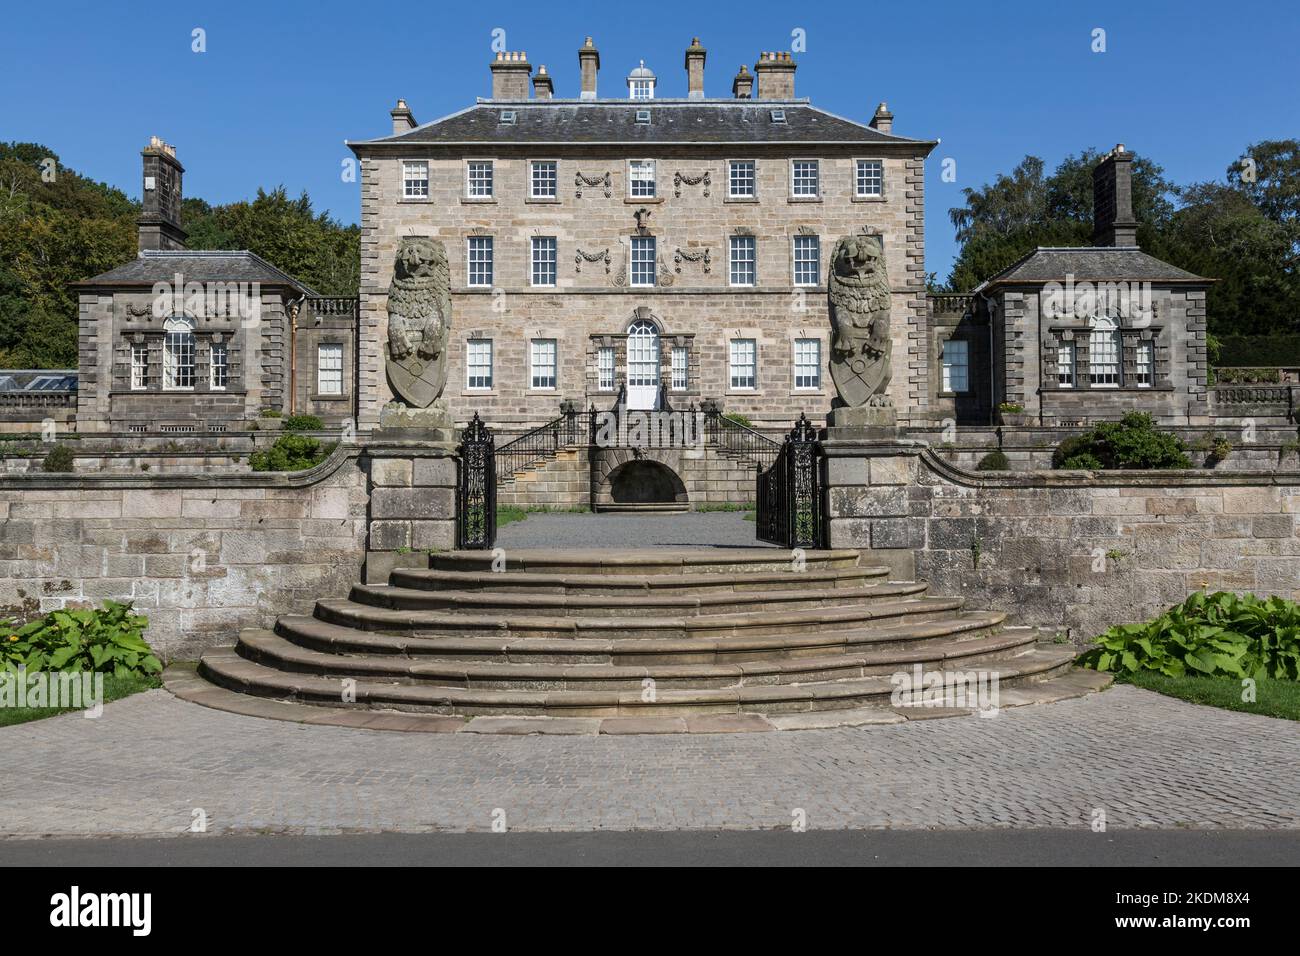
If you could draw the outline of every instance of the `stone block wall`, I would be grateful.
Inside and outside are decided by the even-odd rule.
[[[318,597],[343,596],[360,575],[367,535],[368,479],[356,450],[340,450],[315,470],[291,475],[205,475],[162,477],[18,475],[0,476],[0,618],[31,616],[58,608],[99,606],[104,600],[130,601],[151,620],[146,637],[169,659],[195,659],[205,648],[232,642],[240,627],[269,626],[279,613],[308,612]]]
[[[1148,619],[1199,589],[1244,591],[1300,599],[1300,471],[1265,474],[1219,474],[1199,472],[1044,472],[986,477],[955,468],[921,442],[867,442],[840,437],[826,441],[830,546],[869,548],[872,559],[891,565],[897,577],[927,580],[935,594],[963,596],[971,607],[1005,610],[1018,623],[1058,628],[1083,644],[1114,624]]]

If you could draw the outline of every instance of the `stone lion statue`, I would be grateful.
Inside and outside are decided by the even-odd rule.
[[[848,407],[893,405],[885,391],[891,379],[890,290],[881,241],[875,236],[855,235],[842,238],[836,244],[831,260],[828,284],[829,309],[833,336],[830,351],[830,373],[841,401]]]
[[[403,237],[397,253],[393,278],[388,290],[388,372],[395,392],[411,406],[424,408],[439,397],[445,384],[448,346],[451,320],[450,273],[446,251],[441,241],[421,236]]]

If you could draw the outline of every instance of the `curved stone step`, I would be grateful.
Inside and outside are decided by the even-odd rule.
[[[347,655],[320,651],[297,645],[269,630],[249,629],[242,632],[236,649],[243,658],[283,671],[338,678],[371,679],[403,683],[487,689],[564,690],[642,690],[647,680],[664,689],[729,687],[750,685],[818,682],[892,674],[920,663],[926,670],[963,666],[964,661],[976,658],[984,662],[1007,659],[1021,653],[1035,643],[1035,634],[1027,631],[1004,631],[988,636],[965,640],[948,639],[909,649],[878,650],[821,657],[772,658],[748,663],[678,665],[666,664],[634,665],[441,661],[390,655]]]
[[[217,685],[259,696],[336,705],[355,705],[432,713],[475,715],[494,714],[523,714],[545,716],[649,716],[667,714],[734,713],[790,713],[888,705],[895,685],[883,676],[833,681],[691,689],[665,689],[647,700],[642,691],[595,690],[531,691],[446,687],[361,680],[345,684],[343,680],[285,672],[244,659],[233,649],[222,649],[203,656],[199,670]],[[1001,686],[1043,679],[1070,668],[1074,652],[1048,647],[1037,647],[1014,658],[982,662],[978,656],[963,660],[962,668],[997,672]]]
[[[429,590],[498,590],[568,594],[730,593],[751,590],[854,588],[889,577],[889,568],[880,566],[809,568],[800,572],[792,572],[788,566],[782,571],[748,570],[742,572],[626,574],[551,573],[507,570],[502,572],[423,569],[396,569],[389,579],[393,586]]]
[[[646,666],[654,665],[735,664],[786,658],[818,657],[870,651],[921,651],[928,642],[974,640],[999,627],[1005,619],[1004,613],[983,611],[948,615],[932,621],[886,619],[861,628],[833,631],[812,628],[798,634],[741,636],[722,638],[648,638],[629,640],[619,636],[547,638],[504,635],[421,637],[363,630],[304,615],[283,615],[276,623],[276,634],[304,648],[340,655],[393,655],[429,661],[495,661],[519,664],[552,663]]]
[[[706,616],[866,605],[922,595],[928,588],[924,583],[900,583],[888,582],[849,588],[731,592],[699,595],[591,595],[547,594],[534,592],[429,590],[396,586],[355,585],[348,598],[356,604],[399,610],[437,610],[484,614],[534,613],[568,617],[662,615]]]
[[[819,631],[837,631],[885,619],[931,620],[962,608],[962,598],[920,598],[912,600],[888,600],[877,603],[789,610],[692,616],[567,617],[558,615],[511,615],[473,614],[434,610],[380,608],[347,600],[318,600],[315,616],[332,623],[365,630],[433,636],[478,635],[526,638],[618,637],[628,639],[679,638],[715,638],[757,634],[784,635],[813,629]]]
[[[735,572],[740,569],[789,572],[793,559],[791,551],[774,547],[756,546],[752,548],[699,548],[687,550],[660,549],[616,550],[509,549],[503,553],[508,571],[533,571],[558,574],[571,573],[634,574]],[[437,570],[490,571],[496,558],[492,551],[452,551],[430,555],[430,566]],[[859,566],[860,553],[856,549],[802,550],[801,563],[808,568],[850,568]]]

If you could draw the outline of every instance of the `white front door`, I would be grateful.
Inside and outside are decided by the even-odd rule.
[[[637,320],[628,328],[627,349],[627,408],[635,410],[648,410],[657,408],[660,380],[659,349],[659,337],[656,327],[648,321]]]

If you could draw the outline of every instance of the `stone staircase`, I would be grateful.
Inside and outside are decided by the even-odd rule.
[[[356,584],[347,599],[320,599],[311,615],[283,615],[271,630],[245,629],[234,646],[205,654],[199,672],[211,682],[239,693],[309,704],[472,718],[487,715],[601,718],[713,715],[781,715],[865,708],[890,709],[893,675],[901,671],[997,671],[1001,689],[1054,680],[1072,669],[1073,649],[1039,643],[1032,629],[1003,627],[1003,613],[965,610],[961,599],[930,596],[924,583],[889,581],[887,569],[863,564],[858,550],[808,551],[803,569],[794,571],[784,550],[756,549],[507,551],[505,571],[494,571],[490,552],[454,552],[432,555],[429,568],[394,570],[387,586]]]

